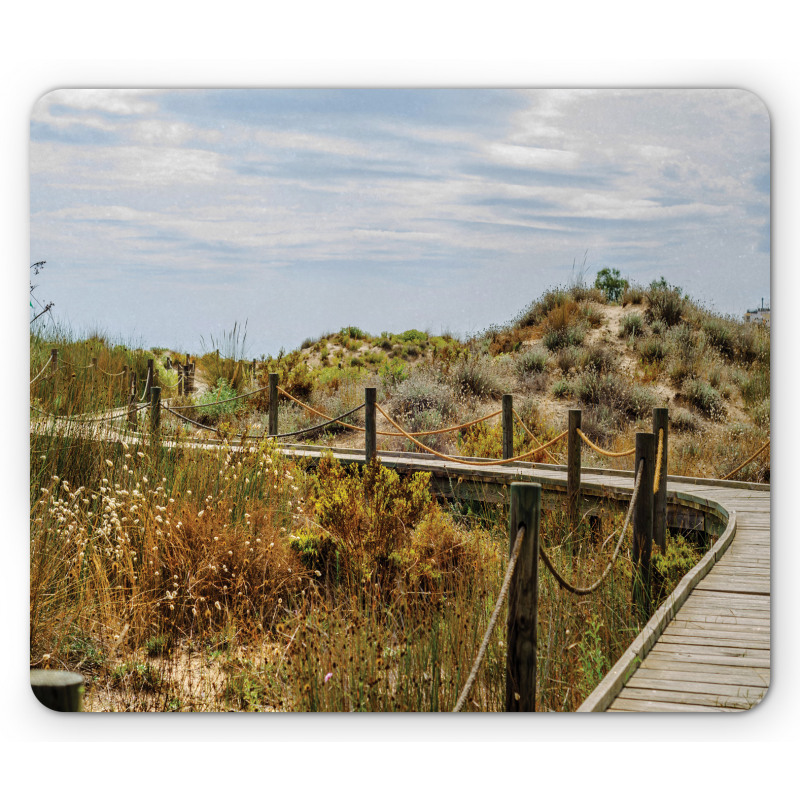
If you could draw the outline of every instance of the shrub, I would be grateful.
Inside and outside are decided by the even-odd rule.
[[[651,363],[663,361],[667,354],[667,346],[663,339],[659,336],[651,335],[639,340],[637,347],[640,359],[645,363]]]
[[[621,328],[620,335],[625,337],[638,336],[644,334],[644,322],[640,314],[633,312],[623,316],[620,321]]]
[[[648,321],[661,320],[666,326],[671,327],[678,324],[683,317],[685,309],[685,302],[680,289],[674,286],[669,286],[663,281],[652,284],[646,295],[648,306],[644,314]]]
[[[557,367],[561,370],[562,374],[567,375],[571,370],[576,368],[579,360],[579,351],[577,347],[566,347],[556,352],[555,361]]]
[[[629,418],[634,419],[640,418],[650,413],[655,405],[656,397],[649,391],[636,385],[621,376],[613,375],[600,375],[590,370],[581,374],[574,387],[574,393],[580,400],[588,405],[599,405],[606,406],[619,413]]]
[[[561,398],[569,397],[572,393],[572,389],[570,383],[564,379],[558,379],[553,385],[551,391],[554,397]]]
[[[412,417],[426,410],[435,409],[441,414],[442,418],[449,418],[455,411],[456,405],[452,390],[448,385],[437,380],[435,376],[425,371],[416,370],[408,379],[397,385],[393,394],[393,402],[395,410],[398,414],[408,417]]]
[[[665,552],[655,551],[652,556],[652,566],[654,597],[654,606],[660,605],[676,587],[680,581],[698,562],[702,556],[702,552],[680,535],[672,535],[668,537]]]
[[[492,359],[478,356],[459,360],[455,365],[451,373],[451,377],[457,390],[467,396],[482,398],[499,398],[503,393],[503,387],[494,371]]]
[[[723,399],[719,392],[707,382],[700,379],[688,379],[683,383],[682,391],[685,399],[699,410],[710,417],[717,419],[723,419],[726,415]]]
[[[643,288],[639,286],[629,286],[624,291],[622,295],[621,300],[623,307],[629,304],[634,305],[639,305],[645,300],[645,293]]]
[[[730,360],[735,357],[735,334],[731,323],[725,320],[715,317],[707,317],[701,322],[701,327],[705,334],[709,344]]]
[[[400,359],[392,358],[384,361],[378,372],[384,389],[389,389],[407,380],[409,376],[406,367]]]
[[[524,353],[514,361],[514,366],[517,373],[521,378],[531,374],[540,373],[546,371],[548,357],[547,353],[537,348],[532,348]]]
[[[365,467],[362,475],[355,465],[347,469],[328,453],[318,464],[314,507],[321,527],[306,528],[293,544],[307,567],[332,577],[336,582],[358,586],[364,581],[381,586],[384,591],[391,591],[400,577],[408,584],[416,582],[415,590],[428,581],[439,582],[446,570],[444,566],[457,564],[469,552],[466,543],[440,510],[430,492],[430,474],[421,472],[405,479],[376,460]],[[420,550],[425,552],[432,570],[410,569],[414,565],[421,566]]]
[[[428,338],[427,334],[421,331],[414,329],[410,329],[400,334],[399,337],[400,341],[405,342],[413,342],[420,345],[427,343]]]
[[[669,420],[670,427],[676,431],[693,432],[699,428],[699,424],[697,419],[691,412],[686,409],[680,407],[670,411]]]
[[[601,310],[591,305],[587,304],[581,307],[581,314],[592,328],[597,328],[601,326],[605,320],[605,316]]]
[[[224,378],[219,378],[216,388],[208,390],[196,398],[193,403],[194,407],[194,413],[201,423],[210,424],[219,420],[222,416],[234,414],[242,402],[234,399],[236,395],[236,391],[228,385]],[[213,403],[221,403],[216,405]]]
[[[575,325],[559,330],[549,330],[542,336],[542,343],[549,351],[556,351],[567,347],[576,346],[581,345],[585,337],[585,331],[583,327],[579,325]]]
[[[340,336],[344,339],[350,339],[363,340],[368,338],[368,334],[359,328],[354,326],[348,326],[341,329]]]
[[[615,357],[612,351],[600,344],[595,344],[578,351],[577,356],[577,361],[580,368],[584,370],[592,370],[597,373],[607,372],[614,368],[615,361]]]
[[[502,458],[502,424],[489,425],[485,422],[475,424],[465,430],[460,439],[460,450],[463,455],[484,458],[498,459]],[[513,435],[513,450],[516,455],[524,452],[525,433],[519,426],[515,425]]]

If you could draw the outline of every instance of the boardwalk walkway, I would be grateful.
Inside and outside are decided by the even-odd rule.
[[[707,555],[682,581],[579,711],[731,711],[751,708],[765,695],[770,683],[770,487],[730,481],[669,477],[667,486],[668,502],[710,512],[721,518],[727,527]],[[441,488],[467,482],[496,495],[498,487],[519,480],[540,482],[545,489],[565,490],[567,482],[564,467],[516,462],[510,465],[456,464],[429,455],[380,451],[378,455],[384,465],[400,472],[430,471]],[[581,474],[583,494],[630,496],[633,482],[632,472],[586,469]],[[285,452],[314,459],[323,456],[323,448],[299,445],[285,448]],[[342,462],[364,463],[363,450],[333,449]],[[211,449],[219,445],[208,443],[178,445]],[[106,438],[118,438],[106,431]],[[164,446],[176,446],[164,440]]]

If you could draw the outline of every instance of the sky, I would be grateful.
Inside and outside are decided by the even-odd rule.
[[[121,342],[201,353],[238,325],[247,325],[247,358],[258,358],[352,324],[374,333],[415,328],[464,336],[508,321],[549,288],[581,280],[592,284],[599,268],[616,268],[631,282],[645,285],[662,276],[714,311],[737,316],[770,300],[770,122],[768,109],[754,93],[735,89],[557,89],[269,89],[159,90],[67,89],[48,92],[33,105],[30,122],[31,261],[48,262],[34,281],[38,302],[54,301],[53,316],[80,335],[97,331]]]

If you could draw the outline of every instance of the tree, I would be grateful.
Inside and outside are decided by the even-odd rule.
[[[629,285],[628,281],[622,278],[618,269],[614,268],[603,268],[597,274],[595,281],[595,287],[603,291],[608,302],[616,302],[620,300],[624,291]]]

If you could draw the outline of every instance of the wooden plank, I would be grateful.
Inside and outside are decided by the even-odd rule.
[[[723,709],[718,707],[714,707],[692,704],[644,701],[619,698],[614,701],[609,709],[610,711],[665,712],[718,712],[731,709]]]
[[[728,683],[744,685],[765,687],[769,686],[770,669],[750,667],[740,667],[724,665],[707,665],[682,661],[676,658],[670,658],[663,654],[657,657],[649,656],[636,672],[643,678],[680,679],[716,683]]]
[[[720,666],[750,667],[764,669],[769,669],[771,665],[769,655],[765,655],[763,651],[755,651],[744,649],[744,654],[739,654],[733,649],[734,653],[729,653],[721,648],[704,648],[700,646],[693,646],[692,650],[674,645],[658,643],[651,652],[654,658],[662,658],[671,662],[692,663],[701,663],[709,665]]]
[[[660,642],[679,645],[698,645],[728,647],[746,647],[750,649],[770,652],[770,639],[748,639],[738,636],[705,636],[701,635],[673,634],[665,633],[659,638]]]
[[[767,690],[765,687],[757,687],[729,684],[667,679],[658,679],[647,676],[640,678],[637,672],[628,683],[628,687],[659,689],[674,691],[682,691],[714,694],[718,693],[730,697],[734,697],[755,703],[765,695]]]
[[[705,624],[710,624],[720,626],[735,626],[739,625],[756,627],[770,630],[771,624],[769,615],[758,617],[744,617],[737,615],[732,615],[696,612],[690,610],[684,611],[682,608],[673,622]]]
[[[690,633],[695,631],[712,630],[723,632],[733,635],[737,632],[765,634],[769,636],[771,632],[769,625],[750,624],[720,623],[705,621],[700,621],[681,619],[675,619],[670,624],[668,630],[673,632]]]
[[[626,687],[619,695],[619,699],[626,700],[641,700],[659,702],[665,702],[708,706],[726,708],[749,709],[753,704],[749,699],[737,697],[732,697],[724,694],[702,693],[683,691],[674,691],[659,689],[647,689]]]

